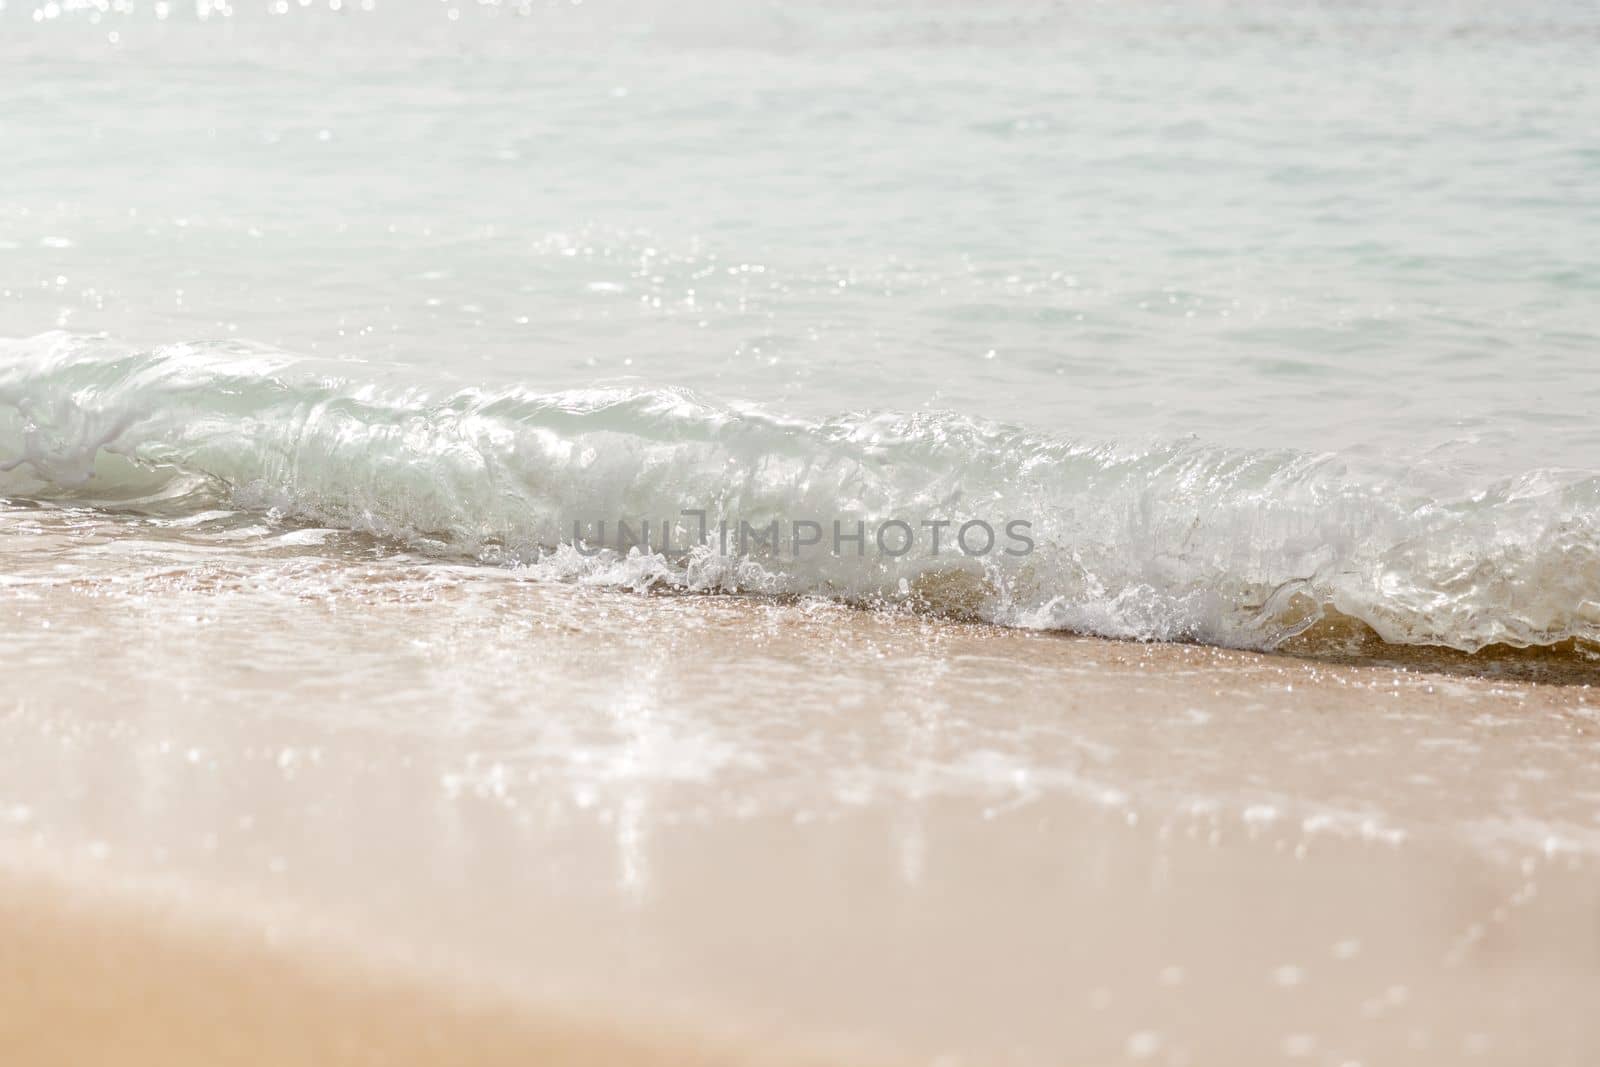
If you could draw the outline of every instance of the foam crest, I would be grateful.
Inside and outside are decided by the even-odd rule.
[[[460,388],[391,370],[318,361],[246,346],[203,342],[140,351],[54,333],[0,344],[0,494],[140,506],[209,508],[222,498],[242,506],[397,538],[434,551],[535,568],[553,578],[655,588],[814,596],[1111,636],[1269,647],[1303,631],[1329,610],[1366,623],[1386,641],[1474,650],[1493,643],[1521,646],[1600,640],[1600,477],[1591,471],[1546,469],[1481,483],[1443,469],[1399,469],[1329,453],[1227,449],[1190,441],[1141,445],[1095,444],[946,413],[861,413],[814,421],[718,403],[673,389],[607,388],[560,392]],[[821,545],[798,554],[782,540],[775,552],[718,544],[721,523],[790,529],[796,520],[817,522]],[[595,546],[621,521],[679,524],[668,550]],[[871,532],[894,519],[918,529],[917,549],[898,557],[879,551]],[[1001,543],[981,556],[950,549],[955,530],[974,520],[990,524]],[[863,551],[829,545],[832,523],[868,531]],[[1006,523],[1023,520],[1033,551],[1007,555]],[[684,538],[685,512],[705,512],[707,543]],[[949,521],[941,555],[928,553],[926,520]]]

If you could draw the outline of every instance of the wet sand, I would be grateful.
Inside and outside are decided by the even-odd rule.
[[[0,999],[0,1038],[16,1063],[665,1062],[1334,1064],[1591,1063],[1600,1050],[1600,699],[1580,676],[1558,684],[1015,631],[806,603],[648,595],[536,581],[279,531],[252,533],[233,554],[105,528],[104,518],[66,528],[35,517],[13,534],[0,604],[11,654],[0,717],[0,937],[8,957]]]
[[[699,1064],[1104,1063],[1587,1063],[1600,1033],[1592,1014],[1596,934],[1593,867],[1542,863],[1511,876],[1447,851],[1420,856],[1335,846],[1293,862],[1275,845],[1117,842],[1090,831],[1086,870],[1062,878],[1059,859],[1033,852],[1044,830],[977,824],[957,816],[925,827],[948,852],[913,887],[881,870],[889,829],[876,821],[766,843],[722,837],[681,876],[699,889],[697,903],[677,899],[652,919],[541,899],[498,921],[526,947],[532,930],[554,951],[528,954],[514,971],[584,974],[586,997],[534,992],[503,968],[495,980],[457,955],[424,950],[348,913],[340,923],[225,889],[109,876],[104,868],[41,874],[41,856],[9,864],[0,892],[6,966],[0,981],[0,1042],[13,1064],[216,1064],[691,1063]],[[588,951],[637,960],[647,945],[656,956],[655,997],[641,996],[639,974],[603,976]],[[670,978],[719,995],[668,1010]],[[769,870],[759,875],[725,866],[760,859]]]
[[[403,961],[370,959],[359,945],[336,949],[329,939],[265,933],[258,920],[195,915],[193,901],[178,915],[167,898],[107,892],[32,872],[24,878],[13,871],[0,891],[0,933],[5,943],[5,968],[0,973],[0,1042],[8,1064],[69,1067],[96,1064],[154,1067],[176,1064],[353,1064],[426,1065],[761,1063],[796,1065],[812,1062],[642,1025],[621,1028],[612,1021],[562,1015],[409,969]]]

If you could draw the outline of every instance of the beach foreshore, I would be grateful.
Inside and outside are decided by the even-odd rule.
[[[1579,672],[1551,685],[1475,674],[1458,659],[1426,670],[1034,633],[814,602],[647,594],[528,579],[509,570],[334,550],[295,531],[194,562],[181,541],[99,534],[89,522],[10,557],[0,601],[12,653],[0,716],[0,1041],[17,1064],[657,1062],[1336,1064],[1588,1063],[1600,1048],[1591,995],[1600,977],[1600,701]]]
[[[862,1064],[1047,1062],[1046,1046],[1006,1049],[989,1028],[1035,1015],[1060,1027],[1049,1046],[1073,1063],[1584,1063],[1600,1036],[1590,1003],[1596,969],[1593,867],[1546,866],[1514,887],[1457,855],[1400,863],[1340,849],[1287,878],[1280,862],[1243,844],[1222,852],[1208,874],[1183,857],[1169,873],[1186,895],[1167,899],[1166,928],[1150,913],[1149,856],[1115,849],[1125,904],[1068,920],[1020,885],[994,886],[1021,871],[1012,861],[976,874],[1005,914],[968,911],[961,917],[1000,937],[991,960],[967,929],[922,927],[913,941],[881,912],[825,930],[797,896],[767,898],[766,968],[751,968],[748,1004],[793,993],[803,1015],[831,999],[821,984],[835,982],[867,998],[851,1012],[874,1026],[798,1032],[756,1012],[742,1019],[664,1013],[623,995],[567,1004],[531,996],[362,933],[359,921],[335,926],[227,891],[64,870],[54,858],[7,856],[0,874],[0,936],[6,948],[0,980],[0,1042],[10,1063],[47,1067],[251,1064]],[[945,1011],[990,1040],[982,1052],[909,1055],[919,1036],[884,1032],[882,1019],[949,1032]],[[771,955],[814,955],[816,988],[786,988]],[[726,932],[707,925],[684,933],[712,958],[725,949]],[[1162,953],[1193,962],[1141,974]],[[797,925],[813,943],[803,947],[782,936]],[[1011,972],[994,969],[1004,952],[1019,952]],[[1483,908],[1484,934],[1467,921],[1474,908]],[[1073,909],[1084,903],[1081,889],[1059,903]],[[876,875],[856,869],[870,898]],[[878,985],[888,969],[902,988]],[[677,962],[694,973],[692,950]],[[552,928],[571,917],[545,914]]]
[[[600,1020],[528,1007],[506,997],[412,970],[394,959],[380,964],[364,950],[212,914],[196,915],[192,900],[182,909],[160,895],[140,896],[9,869],[0,878],[0,936],[5,946],[0,982],[0,1042],[7,1063],[40,1067],[297,1064],[481,1065],[572,1064],[798,1064],[823,1061],[780,1055],[631,1020]]]
[[[1600,969],[1600,879],[1589,843],[1494,819],[1454,821],[1486,799],[1463,780],[1429,802],[1432,825],[1392,806],[1387,821],[1296,813],[1335,781],[1304,781],[1295,805],[1229,807],[1221,782],[1270,778],[1271,729],[1244,729],[1222,748],[1186,754],[1207,766],[1209,808],[1041,786],[1039,792],[856,799],[848,811],[816,812],[819,795],[741,814],[734,796],[720,810],[663,792],[643,808],[542,814],[531,828],[480,783],[450,801],[452,829],[441,835],[427,774],[400,771],[394,793],[333,813],[324,827],[265,819],[250,829],[271,842],[264,871],[158,820],[104,819],[93,841],[19,832],[45,820],[10,809],[15,841],[0,879],[0,938],[6,946],[0,1036],[14,1063],[772,1063],[1067,1062],[1273,1063],[1332,1048],[1343,1063],[1584,1062],[1600,1038],[1588,1001]],[[1517,685],[1484,696],[1461,718],[1538,717],[1549,694]],[[356,752],[333,737],[300,782],[330,803]],[[255,788],[242,782],[188,815],[193,825],[238,824]],[[1373,744],[1354,794],[1423,773]],[[1174,667],[1195,652],[1101,646],[1094,654]],[[1270,663],[1274,691],[1309,683],[1313,667]],[[1363,715],[1362,708],[1327,698],[1305,716]],[[1542,783],[1594,796],[1575,768]],[[1183,710],[1224,714],[1240,695],[1236,678],[1226,706],[1201,697]],[[395,848],[411,848],[411,882],[380,888],[397,877]],[[1188,761],[1175,748],[1143,759]],[[138,798],[105,796],[108,812]],[[108,793],[134,784],[98,779]]]
[[[1057,2],[1053,0],[0,0],[0,1067],[431,1067],[794,1063],[834,1067],[1600,1067],[1600,0]]]

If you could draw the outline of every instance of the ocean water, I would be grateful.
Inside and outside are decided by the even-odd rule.
[[[0,493],[15,524],[38,506],[143,515],[196,566],[248,535],[273,544],[320,529],[375,534],[399,553],[525,569],[551,581],[814,597],[1116,636],[1271,648],[1333,613],[1360,621],[1385,641],[1462,649],[1600,642],[1600,8],[1581,2],[1414,4],[467,3],[383,0],[164,3],[7,0],[0,17]],[[715,543],[591,552],[597,523],[679,521],[687,509],[720,524],[862,523],[872,551],[728,552]],[[890,555],[871,539],[885,522],[1006,525],[1024,521],[1032,551]],[[133,550],[74,580],[113,580]]]

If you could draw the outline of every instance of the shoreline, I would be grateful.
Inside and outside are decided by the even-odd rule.
[[[1011,624],[986,618],[980,605],[993,591],[969,571],[924,572],[900,600],[805,593],[689,588],[653,577],[633,583],[579,574],[546,575],[536,564],[506,564],[452,551],[423,552],[406,540],[367,531],[319,527],[309,520],[279,519],[229,508],[199,515],[223,517],[228,523],[248,523],[246,534],[256,538],[269,531],[259,523],[271,522],[284,543],[305,550],[310,559],[324,543],[335,549],[326,562],[343,568],[366,559],[405,568],[482,569],[486,578],[603,590],[622,596],[747,605],[752,609],[841,609],[886,619],[964,627],[1051,639],[1099,641],[1136,647],[1212,649],[1315,665],[1400,670],[1414,673],[1568,687],[1600,687],[1600,644],[1572,636],[1547,644],[1491,643],[1471,652],[1436,643],[1399,643],[1386,640],[1368,623],[1328,605],[1299,608],[1319,613],[1303,630],[1268,647],[1239,646],[1190,638],[1159,639],[1139,636],[1113,636],[1091,630]],[[121,537],[128,520],[155,521],[155,534],[182,545],[188,530],[175,516],[0,495],[0,533],[33,511],[49,517],[39,546],[48,550],[59,543],[60,510],[80,509],[94,516],[89,524]],[[48,586],[54,579],[38,573],[27,578]],[[25,572],[20,558],[6,562]],[[221,551],[219,561],[232,564]]]
[[[627,594],[461,571],[426,591],[368,576],[317,602],[270,594],[270,567],[256,562],[251,585],[159,578],[113,593],[51,588],[49,646],[20,634],[13,682],[29,694],[0,715],[0,857],[7,944],[37,982],[0,994],[16,1019],[58,1020],[28,1031],[39,1063],[95,1057],[69,1041],[165,1042],[151,1062],[209,1064],[242,1032],[263,1062],[397,1048],[391,1063],[514,1062],[533,1054],[557,1062],[1121,1062],[1254,1065],[1313,1055],[1376,1064],[1563,1062],[1600,1046],[1583,1002],[1600,972],[1600,705],[1590,689],[1015,631],[827,606]],[[294,630],[299,700],[284,701],[268,634]],[[94,677],[53,669],[82,641],[100,657]],[[105,1026],[68,1026],[76,997],[97,1007]],[[210,1029],[189,1033],[166,1015],[199,1005]]]
[[[0,0],[0,140],[11,148],[0,213],[0,1067],[691,1067],[1600,1067],[1600,258],[1600,152],[1582,130],[1600,127],[1600,4],[1230,4],[561,2]]]
[[[230,1035],[278,1062],[360,1055],[393,1040],[397,1062],[506,1060],[1011,1064],[1148,1062],[1225,1067],[1304,1059],[1381,1064],[1580,1062],[1600,1044],[1584,996],[1600,976],[1600,696],[1588,685],[1345,663],[1202,646],[1105,640],[804,600],[632,592],[385,552],[371,542],[234,518],[207,533],[66,513],[10,522],[0,608],[11,655],[0,713],[0,851],[38,890],[0,874],[4,926],[45,931],[12,951],[39,980],[0,995],[16,1017],[59,1020],[26,1036],[39,1058],[106,1059],[146,1041],[164,1066],[215,1063]],[[74,997],[99,1006],[104,1026],[70,1026]],[[165,1014],[197,1005],[209,1028],[191,1033]]]

